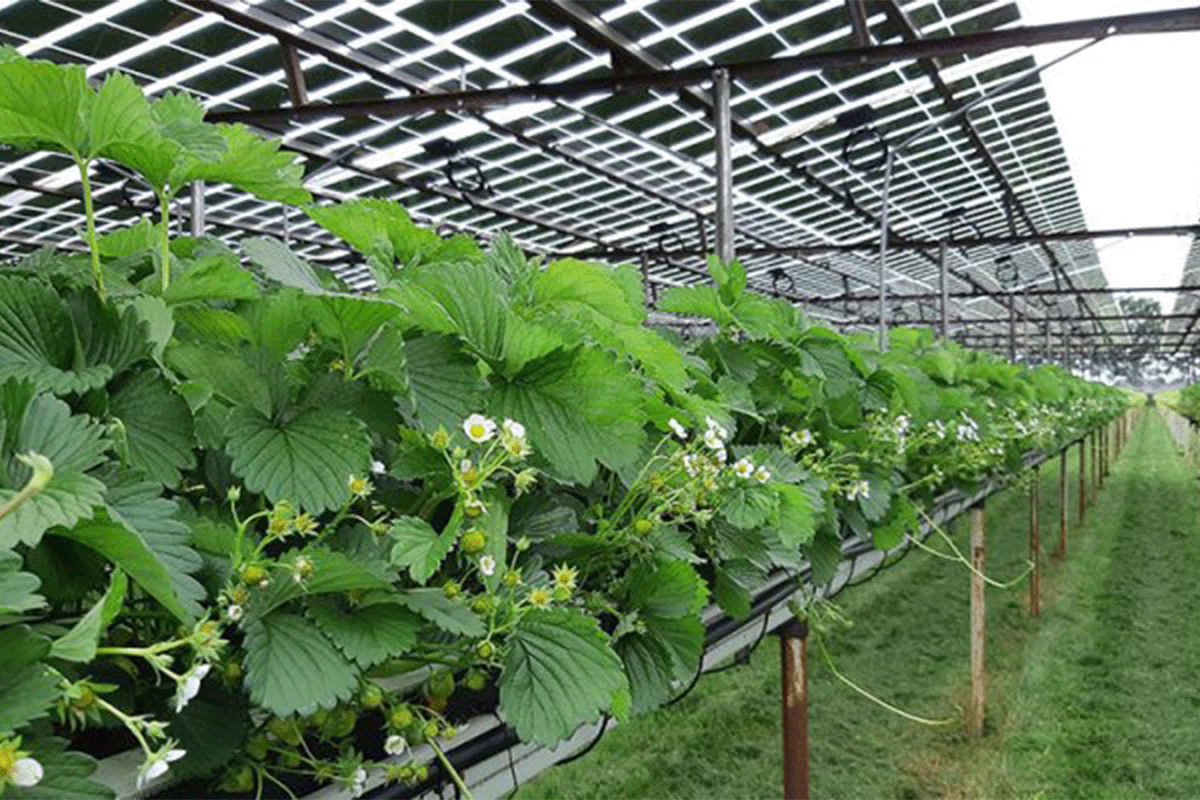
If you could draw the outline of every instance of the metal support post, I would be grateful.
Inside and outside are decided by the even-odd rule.
[[[970,602],[970,649],[971,693],[967,714],[967,731],[969,736],[978,737],[982,735],[986,708],[985,633],[985,584],[983,578],[985,563],[985,504],[981,502],[970,509],[970,551],[972,564]]]
[[[1078,485],[1078,521],[1081,526],[1085,518],[1086,502],[1086,482],[1087,470],[1086,445],[1087,437],[1085,436],[1079,440],[1079,462]]]
[[[878,275],[879,296],[878,301],[878,327],[879,349],[885,352],[888,348],[887,282],[886,281],[889,234],[890,191],[896,148],[889,148],[885,158],[885,171],[881,196],[882,204],[880,215],[880,229]]]
[[[729,73],[723,69],[713,71],[713,119],[715,136],[716,192],[716,217],[715,221],[717,256],[723,262],[729,262],[735,259],[734,236],[732,174],[731,84]]]
[[[1016,299],[1014,294],[1009,293],[1008,299],[1009,311],[1008,357],[1009,361],[1015,363],[1016,359],[1016,312],[1015,305]]]
[[[808,729],[807,644],[808,624],[792,618],[778,632],[780,639],[782,690],[784,800],[809,800],[809,746]]]
[[[1059,485],[1060,527],[1060,539],[1058,552],[1059,558],[1066,558],[1066,537],[1068,521],[1067,472],[1067,464],[1069,448],[1064,448],[1060,456]]]
[[[939,267],[939,284],[940,304],[939,308],[940,326],[940,337],[943,342],[948,338],[948,277],[947,273],[948,269],[947,259],[948,255],[948,247],[944,240],[939,247],[938,259]]]
[[[203,181],[194,181],[190,187],[190,202],[191,206],[190,227],[190,234],[194,237],[204,236],[205,224],[205,198]]]

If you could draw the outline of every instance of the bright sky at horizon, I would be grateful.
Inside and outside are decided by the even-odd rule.
[[[1196,75],[1200,75],[1200,32],[1113,37],[1046,71],[1041,77],[1063,142],[1089,229],[1195,223],[1200,221],[1200,149],[1197,145],[1197,113],[1191,100]],[[1096,241],[1108,283],[1114,287],[1179,285],[1191,237],[1140,238]],[[1019,0],[1023,24],[1038,24],[1175,8],[1187,5],[1186,0]],[[1036,50],[1041,63],[1079,45],[1075,42]],[[1162,302],[1164,311],[1172,311],[1174,294],[1152,295]]]

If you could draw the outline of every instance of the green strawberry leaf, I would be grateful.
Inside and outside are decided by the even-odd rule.
[[[10,550],[0,550],[0,616],[7,612],[18,613],[44,607],[46,603],[45,599],[36,593],[42,582],[35,574],[20,571],[22,564],[21,556]]]
[[[468,608],[464,602],[447,598],[442,590],[437,588],[408,590],[395,596],[396,600],[449,634],[475,638],[483,636],[486,632],[486,627],[483,621]]]
[[[110,394],[109,413],[124,424],[129,464],[144,471],[149,478],[166,485],[176,485],[180,479],[180,471],[194,466],[193,448],[194,444],[193,416],[185,400],[173,391],[157,371],[147,370],[138,373]]]
[[[390,558],[392,566],[408,570],[413,580],[420,585],[424,584],[437,570],[454,545],[459,533],[459,525],[455,522],[447,526],[443,532],[438,533],[424,520],[416,517],[402,516],[395,519],[387,535],[394,541]]]
[[[561,478],[586,485],[596,477],[599,462],[615,471],[632,462],[639,456],[645,436],[642,428],[645,418],[638,403],[630,401],[642,395],[643,387],[640,379],[608,354],[595,349],[556,350],[526,365],[509,379],[493,374],[494,391],[490,410],[498,416],[511,418],[525,425],[534,453],[548,460],[552,473]]]
[[[317,513],[341,507],[349,497],[348,481],[353,476],[365,476],[370,462],[370,447],[362,423],[352,417],[319,409],[307,409],[288,419],[278,421],[267,418],[253,409],[236,408],[231,412],[227,428],[227,451],[231,458],[233,473],[243,480],[248,490],[265,493],[271,503],[289,499],[308,512]]]
[[[206,590],[193,575],[201,570],[204,564],[203,559],[191,546],[192,532],[188,525],[178,518],[179,510],[177,501],[162,496],[162,487],[156,483],[141,481],[134,475],[127,472],[106,480],[108,487],[106,495],[107,512],[112,519],[137,534],[163,565],[170,577],[171,585],[183,608],[192,616],[201,616],[203,612],[202,604],[207,596]]]
[[[610,646],[608,638],[593,619],[575,611],[556,609],[530,611],[518,622],[508,642],[508,650],[499,684],[499,708],[502,718],[515,729],[521,740],[553,745],[566,738],[581,724],[596,721],[602,712],[609,708],[615,693],[628,688],[622,663]]]
[[[119,570],[114,570],[108,590],[100,600],[65,634],[53,642],[49,655],[54,658],[82,663],[90,662],[95,656],[98,644],[108,626],[120,611],[125,598],[128,584],[125,574]]]
[[[77,364],[74,325],[70,314],[54,289],[38,280],[0,275],[0,381],[12,378],[31,380],[38,389],[58,394],[79,393],[103,386],[113,373],[111,366],[102,363],[86,366]]]
[[[458,428],[469,414],[479,411],[483,405],[485,384],[474,359],[464,353],[453,336],[427,335],[408,340],[404,345],[408,379],[411,390],[415,426],[432,433],[440,426],[452,431]]]
[[[103,501],[104,484],[84,473],[103,460],[108,444],[104,438],[102,428],[88,417],[71,414],[68,405],[58,399],[43,395],[32,398],[23,411],[13,450],[17,453],[35,452],[49,459],[55,471],[45,487],[0,520],[0,549],[11,549],[18,541],[31,546],[39,541],[46,530],[54,526],[70,526],[91,516],[94,507]],[[0,488],[0,504],[14,496],[31,474],[28,467],[14,459],[7,465],[13,488]]]
[[[59,677],[41,661],[50,653],[50,641],[25,625],[10,625],[0,629],[0,732],[15,730],[33,720],[46,716],[60,693],[58,687]]]
[[[173,587],[171,575],[161,560],[137,533],[110,519],[103,512],[93,520],[80,523],[71,529],[59,528],[52,529],[55,534],[76,541],[93,549],[125,571],[149,594],[171,613],[185,623],[190,623],[194,617],[183,606]]]
[[[286,716],[293,713],[308,714],[320,708],[333,708],[338,702],[348,700],[357,688],[358,671],[318,629],[299,615],[276,612],[259,619],[251,619],[246,625],[245,650],[246,684],[252,703],[279,716]]]
[[[344,598],[334,595],[324,595],[309,599],[307,609],[308,615],[347,657],[364,669],[405,653],[416,643],[418,630],[425,624],[422,619],[407,609],[393,603],[380,603],[364,606],[352,606]]]

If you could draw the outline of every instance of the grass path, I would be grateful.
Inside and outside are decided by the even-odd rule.
[[[1155,413],[1145,416],[1080,530],[1074,524],[1077,448],[1068,457],[1069,558],[1061,563],[1045,555],[1043,615],[1037,622],[1028,617],[1026,584],[988,592],[989,712],[986,737],[975,742],[964,735],[960,724],[929,728],[904,721],[845,689],[813,656],[810,683],[813,795],[822,798],[1024,797],[1200,797],[1200,760],[1190,756],[1194,734],[1200,731],[1200,626],[1179,626],[1200,603],[1196,483]],[[778,647],[768,639],[746,666],[708,677],[683,702],[616,728],[585,758],[544,775],[520,790],[518,798],[776,798],[780,791]],[[854,680],[908,710],[935,719],[954,715],[967,694],[968,573],[959,566],[915,552],[898,565],[838,598],[838,604],[855,625],[826,639],[839,668]],[[1028,545],[1026,490],[1015,487],[988,502],[988,573],[1004,579],[1024,570]],[[1058,461],[1040,470],[1044,549],[1057,546]]]

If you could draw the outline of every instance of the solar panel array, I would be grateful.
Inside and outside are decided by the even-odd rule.
[[[1011,0],[902,0],[866,4],[866,41],[856,37],[846,0],[588,1],[288,0],[18,0],[0,3],[0,41],[31,57],[84,63],[93,78],[116,68],[133,76],[151,94],[181,89],[196,95],[212,112],[272,108],[290,104],[283,41],[295,44],[309,104],[497,87],[770,58],[996,29],[1020,24],[1018,8]],[[896,235],[925,242],[943,237],[1078,230],[1086,227],[1049,104],[1037,76],[1014,89],[989,95],[1037,66],[1032,50],[1008,49],[985,55],[812,71],[766,80],[733,82],[735,240],[754,287],[806,301],[805,308],[848,329],[869,327],[878,293],[877,253],[868,247],[822,251],[811,248],[878,241],[883,177],[874,146],[880,137],[894,146],[933,121],[988,94],[962,118],[938,126],[895,157],[890,219]],[[433,111],[397,118],[324,118],[285,123],[270,130],[304,158],[308,186],[320,202],[368,196],[398,200],[419,220],[443,230],[485,238],[504,230],[526,249],[551,256],[582,253],[606,261],[643,261],[655,285],[681,285],[706,280],[700,249],[714,247],[714,138],[708,87],[520,103],[484,111]],[[1005,333],[1007,314],[1008,291],[1022,319],[1118,313],[1109,293],[1023,298],[1019,289],[1106,286],[1091,241],[950,250],[951,289],[995,294],[953,301],[951,316],[977,332]],[[0,258],[45,245],[80,247],[81,212],[73,163],[54,154],[0,154]],[[246,231],[280,234],[312,260],[329,262],[360,286],[370,278],[303,212],[209,185],[204,196],[206,231],[230,239]],[[103,165],[95,173],[98,228],[108,232],[151,210],[152,196],[136,179]],[[937,251],[901,249],[888,258],[888,293],[928,293],[937,289]],[[936,305],[898,301],[889,312],[897,322],[932,319]],[[856,128],[838,124],[845,111],[869,107],[873,121]],[[1122,330],[1122,321],[1076,324],[1083,329]],[[788,247],[810,248],[805,255],[763,252]],[[176,213],[183,225],[190,210],[185,199]],[[1047,322],[1057,336],[1065,324]]]

